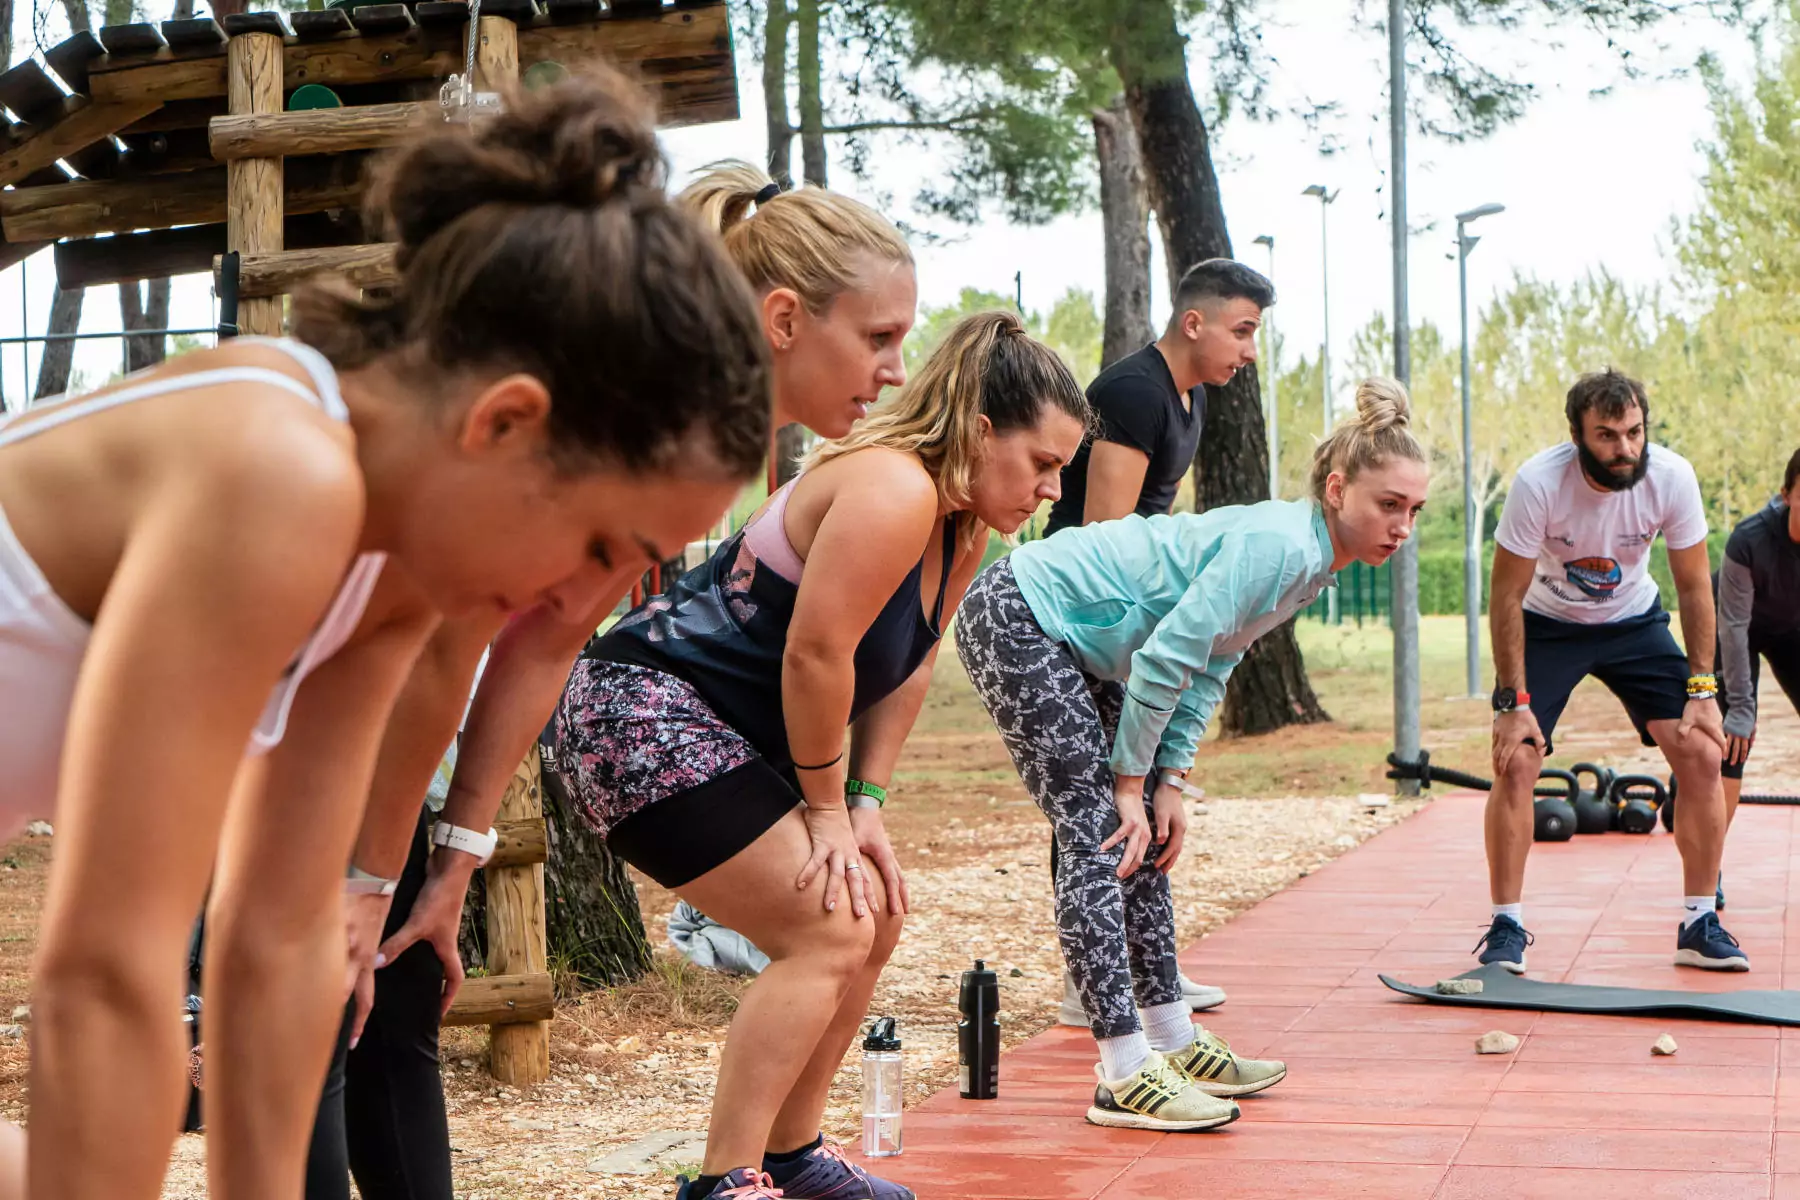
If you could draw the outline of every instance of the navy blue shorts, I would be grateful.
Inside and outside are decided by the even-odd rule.
[[[1757,639],[1753,628],[1749,641],[1750,671],[1750,687],[1753,695],[1758,695],[1762,659],[1766,657],[1777,682],[1790,701],[1800,712],[1800,634],[1789,633],[1770,638]],[[1721,767],[1722,777],[1742,780],[1747,762],[1747,754],[1746,761],[1735,764],[1724,762]],[[1722,689],[1718,698],[1722,715],[1729,713],[1729,705]],[[1722,646],[1714,662],[1722,662]]]
[[[1544,757],[1550,756],[1552,732],[1576,685],[1592,674],[1622,701],[1644,745],[1655,746],[1646,724],[1660,719],[1680,720],[1685,707],[1689,663],[1669,629],[1670,614],[1657,604],[1644,614],[1616,622],[1584,624],[1561,621],[1528,611],[1524,612],[1525,664],[1530,706],[1545,737]]]

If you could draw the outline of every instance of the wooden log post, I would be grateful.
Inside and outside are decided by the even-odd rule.
[[[543,867],[541,861],[531,865],[488,867],[485,873],[487,903],[488,969],[491,976],[522,976],[547,973],[547,948]],[[513,1087],[543,1082],[549,1075],[549,1023],[548,1019],[490,1025],[490,1070],[496,1079]],[[498,818],[508,823],[542,818],[540,767],[535,748],[513,775],[502,802]]]
[[[489,869],[486,876],[490,972],[496,975],[522,975],[547,971],[547,948],[543,864]],[[491,1071],[499,1081],[515,1086],[537,1083],[549,1076],[549,1024],[548,1020],[490,1026]],[[499,91],[517,81],[519,68],[517,27],[505,17],[482,16],[468,35],[477,37],[474,87],[481,91]],[[518,768],[500,807],[500,819],[511,821],[543,818],[539,760],[535,747]]]
[[[279,157],[235,159],[227,163],[227,248],[249,254],[283,250],[283,223],[285,208],[283,159]],[[281,37],[268,33],[243,33],[231,38],[228,47],[228,107],[231,115],[277,114],[283,107],[283,46]],[[283,328],[284,300],[282,296],[244,298],[240,301],[238,326],[245,335],[278,336]]]

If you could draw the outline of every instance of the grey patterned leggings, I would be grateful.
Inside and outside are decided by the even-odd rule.
[[[1045,635],[1017,587],[1010,563],[1001,558],[975,580],[958,610],[955,625],[958,651],[973,686],[995,722],[1028,791],[1052,823],[1058,848],[1055,893],[1060,943],[1097,1038],[1125,1036],[1141,1028],[1132,997],[1144,1008],[1181,1001],[1171,896],[1167,877],[1153,865],[1159,847],[1152,845],[1139,869],[1123,881],[1115,873],[1124,853],[1120,845],[1103,852],[1098,848],[1119,826],[1108,759],[1123,699],[1123,686],[1086,675],[1066,648]]]

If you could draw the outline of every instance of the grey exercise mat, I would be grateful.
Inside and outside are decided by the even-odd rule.
[[[1707,993],[1545,982],[1517,976],[1497,965],[1487,965],[1454,978],[1482,980],[1483,992],[1466,995],[1442,995],[1432,986],[1418,987],[1380,974],[1381,983],[1398,992],[1431,1002],[1462,1006],[1611,1015],[1647,1015],[1800,1026],[1800,990],[1751,990],[1717,993]]]

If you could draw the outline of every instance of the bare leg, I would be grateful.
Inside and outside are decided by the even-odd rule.
[[[26,1193],[26,1161],[27,1143],[24,1129],[9,1122],[0,1122],[0,1200],[24,1200]]]
[[[1648,722],[1647,730],[1660,747],[1676,779],[1679,799],[1675,835],[1683,863],[1684,896],[1713,895],[1721,866],[1725,830],[1728,824],[1726,799],[1720,773],[1721,752],[1717,745],[1695,732],[1684,739],[1677,734],[1679,722],[1671,719]]]
[[[901,936],[905,917],[887,913],[883,893],[873,914],[876,933],[870,953],[841,1000],[837,1012],[775,1118],[766,1147],[773,1153],[784,1153],[799,1148],[818,1135],[829,1090],[841,1066],[845,1052],[860,1029],[880,975]],[[863,871],[874,872],[874,864],[865,857]]]
[[[797,808],[734,858],[677,890],[681,896],[712,918],[750,938],[772,961],[742,997],[723,1053],[712,1112],[703,1172],[717,1176],[742,1167],[760,1168],[774,1123],[837,1018],[845,997],[869,961],[876,936],[874,919],[855,917],[848,902],[825,912],[819,886],[798,890],[793,883],[810,854],[810,838]]]
[[[1721,784],[1724,796],[1725,810],[1725,822],[1727,831],[1734,820],[1739,804],[1743,786],[1741,778],[1721,778]]]
[[[1525,869],[1534,834],[1534,790],[1543,757],[1537,747],[1520,745],[1509,760],[1504,775],[1494,781],[1485,809],[1484,828],[1492,903],[1512,904],[1521,902]]]

